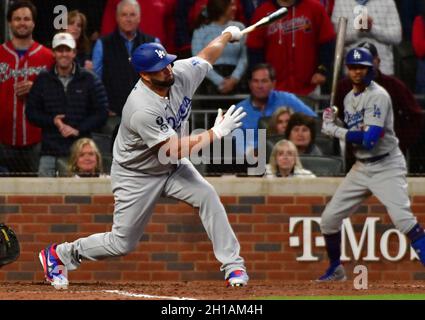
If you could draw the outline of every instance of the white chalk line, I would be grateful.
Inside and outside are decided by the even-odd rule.
[[[116,294],[125,296],[130,297],[142,298],[153,299],[158,299],[177,300],[196,300],[196,299],[185,297],[165,296],[160,296],[144,294],[131,293],[131,292],[116,290],[102,290],[102,292]]]
[[[132,292],[117,290],[74,290],[70,289],[60,290],[57,289],[49,292],[53,293],[58,292],[65,294],[67,293],[72,294],[80,294],[78,293],[87,294],[97,294],[102,293],[115,294],[135,298],[157,299],[160,300],[197,300],[197,299],[185,297],[165,296],[160,296],[144,294],[130,293]],[[46,291],[19,291],[18,294],[29,294],[46,293]],[[7,293],[1,291],[0,293]],[[6,292],[9,294],[11,292]]]

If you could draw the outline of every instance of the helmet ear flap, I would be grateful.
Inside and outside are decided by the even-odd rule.
[[[376,73],[374,67],[369,67],[366,75],[363,80],[364,85],[368,86],[375,77]]]

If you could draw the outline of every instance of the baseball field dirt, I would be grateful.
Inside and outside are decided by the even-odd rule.
[[[40,282],[3,282],[0,286],[0,300],[139,300],[176,300],[185,299],[208,300],[238,300],[275,299],[327,297],[336,298],[346,296],[375,296],[390,295],[406,297],[425,297],[425,282],[421,281],[409,282],[395,281],[379,282],[370,282],[367,290],[357,290],[353,288],[353,283],[349,281],[342,283],[316,283],[312,281],[299,281],[295,282],[279,281],[266,281],[252,280],[247,287],[226,288],[223,281],[203,281],[177,282],[159,281],[124,283],[115,282],[107,283],[103,282],[93,283],[72,283],[67,290],[56,290],[51,285]]]

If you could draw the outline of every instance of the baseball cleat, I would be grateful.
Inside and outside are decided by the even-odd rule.
[[[230,286],[235,287],[239,287],[246,286],[248,282],[249,278],[246,272],[242,270],[236,270],[232,272],[231,272],[227,278],[226,281],[226,286],[228,287]]]
[[[39,256],[40,261],[43,267],[45,277],[46,281],[50,282],[52,286],[56,289],[61,290],[67,289],[69,282],[68,283],[67,269],[66,267],[59,258],[56,251],[56,244],[53,244],[44,249],[40,251]]]
[[[425,266],[425,237],[423,237],[412,243],[411,244],[411,245],[415,251],[419,258],[419,259],[424,266]]]
[[[323,275],[316,280],[316,281],[320,282],[333,281],[346,281],[347,279],[344,267],[343,268],[342,264],[339,264],[335,266],[330,266]]]

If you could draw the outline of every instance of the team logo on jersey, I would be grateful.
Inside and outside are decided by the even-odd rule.
[[[346,111],[344,113],[344,121],[347,125],[348,129],[354,128],[359,129],[363,126],[364,116],[364,109],[360,110],[353,113],[350,113]]]
[[[181,123],[187,118],[190,112],[191,108],[191,104],[192,100],[189,98],[185,96],[180,106],[179,107],[176,117],[167,117],[167,121],[171,127],[175,130],[179,129],[181,127]]]
[[[167,124],[163,123],[160,127],[160,130],[165,133],[166,132],[170,129],[169,128]]]
[[[286,35],[301,31],[305,33],[310,33],[312,30],[312,22],[310,18],[303,15],[302,16],[287,20],[274,23],[269,26],[267,31],[269,36],[278,32],[282,32]]]
[[[374,108],[373,117],[380,119],[381,117],[381,113],[380,108],[376,105],[374,105]]]
[[[353,58],[356,60],[358,60],[362,58],[362,56],[360,52],[356,50],[355,50],[353,54]]]
[[[164,123],[164,118],[160,116],[159,115],[156,119],[156,123],[160,126]]]
[[[10,79],[15,79],[23,77],[29,77],[33,75],[38,75],[41,71],[46,70],[47,70],[47,66],[45,65],[34,67],[30,67],[18,69],[14,69],[14,66],[10,66],[9,64],[5,63],[0,63],[0,83],[4,82]]]
[[[165,57],[166,53],[162,50],[156,49],[155,52],[161,60],[162,59]]]

